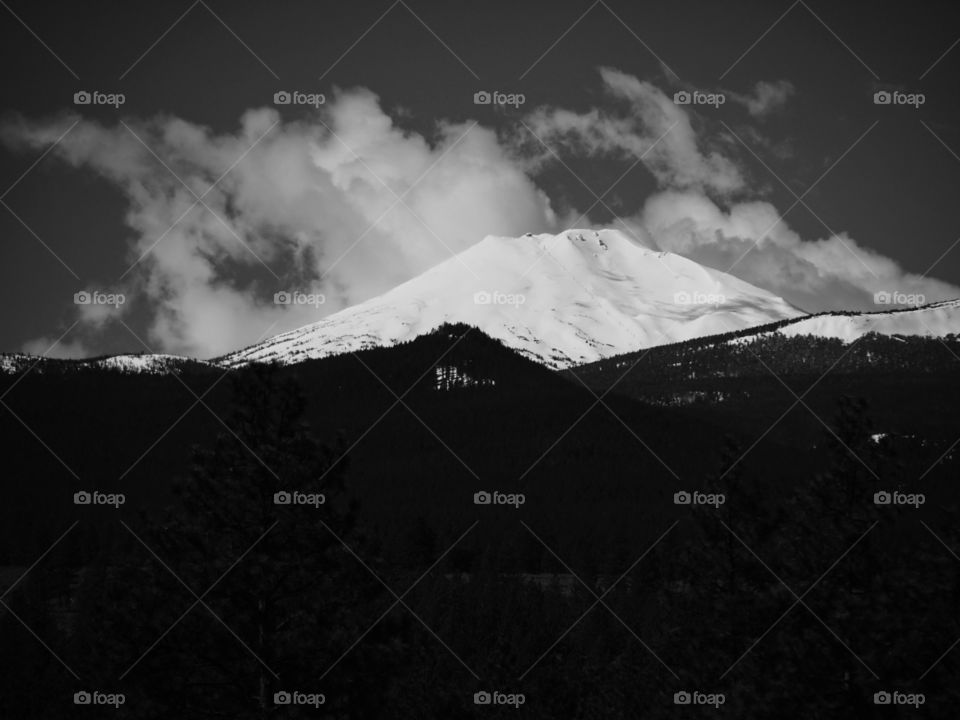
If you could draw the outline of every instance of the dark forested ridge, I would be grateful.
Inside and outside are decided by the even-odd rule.
[[[607,390],[656,406],[687,407],[702,417],[721,420],[727,428],[740,427],[763,430],[799,397],[823,417],[829,416],[839,397],[846,395],[867,398],[877,432],[889,437],[915,440],[913,450],[936,445],[944,451],[960,434],[956,409],[960,396],[960,338],[953,336],[938,339],[868,334],[852,343],[810,336],[788,337],[775,333],[752,336],[740,333],[715,339],[702,339],[654,348],[571,369],[565,373],[599,392]],[[824,426],[804,411],[804,423],[793,423],[791,414],[770,431],[786,443],[813,444]]]
[[[228,371],[190,362],[164,374],[128,374],[51,361],[41,371],[2,376],[0,422],[7,460],[0,511],[0,717],[77,717],[71,693],[86,687],[125,693],[116,717],[412,717],[656,718],[717,711],[674,706],[676,691],[724,693],[723,712],[732,717],[887,717],[907,709],[874,706],[875,691],[924,692],[924,717],[952,717],[959,699],[951,644],[959,635],[960,567],[955,485],[960,417],[960,341],[868,336],[854,343],[766,335],[751,343],[692,341],[556,373],[526,360],[467,326],[448,326],[409,343],[285,367]],[[284,688],[325,694],[320,708],[278,708],[269,700]],[[474,705],[473,693],[486,690],[525,695],[520,709]],[[120,508],[74,504],[75,492],[93,491],[125,497]],[[276,505],[275,492],[325,497],[321,505]],[[874,503],[882,490],[924,500],[919,506]],[[717,504],[675,504],[676,492],[724,499]],[[484,490],[515,502],[474,504]],[[200,595],[204,600],[164,635]]]
[[[585,379],[590,378],[592,384],[603,385],[604,381],[623,374],[624,370],[645,361],[647,372],[630,377],[632,383],[648,382],[652,385],[699,379],[703,380],[755,376],[762,373],[819,375],[827,373],[876,375],[882,373],[949,374],[960,356],[960,337],[927,338],[918,336],[893,336],[871,333],[849,344],[838,339],[812,336],[791,337],[774,332],[740,332],[655,347],[580,366],[570,371]]]

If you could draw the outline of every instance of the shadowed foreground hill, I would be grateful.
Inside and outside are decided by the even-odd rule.
[[[669,502],[676,487],[697,482],[720,447],[722,428],[680,410],[657,408],[611,396],[598,403],[595,394],[524,358],[467,326],[449,326],[403,345],[312,361],[279,370],[300,383],[307,400],[306,416],[318,437],[339,449],[340,462],[349,465],[351,485],[372,521],[398,533],[417,517],[453,526],[474,513],[473,494],[480,490],[524,491],[530,498],[528,512],[554,512],[572,527],[592,525],[597,517],[625,532],[636,532],[637,518]],[[192,446],[208,446],[217,434],[232,432],[222,419],[236,383],[243,384],[246,370],[225,371],[201,365],[184,367],[176,374],[127,374],[65,365],[19,376],[4,376],[11,411],[0,415],[0,430],[17,452],[11,454],[5,479],[4,562],[24,562],[42,548],[44,536],[77,517],[72,494],[81,490],[125,493],[127,501],[120,514],[165,503],[171,480],[186,473]],[[85,507],[86,518],[111,522],[117,512]],[[690,453],[690,442],[695,441],[701,452]]]
[[[13,452],[3,481],[0,637],[0,715],[50,720],[77,716],[71,695],[83,686],[126,694],[117,718],[297,717],[424,718],[511,716],[590,718],[676,718],[675,692],[722,693],[723,711],[735,717],[880,717],[875,692],[923,693],[925,716],[952,717],[958,700],[950,644],[959,634],[960,563],[956,563],[956,459],[947,440],[957,426],[956,375],[939,341],[881,342],[866,337],[856,348],[781,340],[740,347],[674,346],[564,373],[549,372],[467,326],[447,326],[409,343],[285,367],[229,371],[190,365],[173,374],[127,374],[67,364],[4,379],[6,410],[0,429]],[[318,709],[277,707],[270,700],[279,688],[329,694]],[[126,494],[120,509],[72,504],[80,489]],[[523,694],[522,710],[473,704],[475,692]],[[324,492],[329,504],[277,506],[276,491]],[[474,504],[476,492],[498,492],[505,503]],[[915,503],[875,503],[881,489]],[[706,502],[674,503],[681,490]]]

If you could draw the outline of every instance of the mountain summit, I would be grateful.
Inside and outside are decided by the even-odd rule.
[[[555,368],[564,368],[643,348],[755,326],[805,315],[781,298],[720,271],[709,269],[681,256],[645,248],[618,230],[569,230],[562,233],[488,238],[382,295],[329,316],[316,323],[277,336],[219,359],[224,366],[240,366],[251,362],[276,361],[285,364],[408,341],[450,322],[471,325],[529,358]]]

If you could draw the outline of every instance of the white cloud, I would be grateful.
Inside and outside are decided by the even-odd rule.
[[[753,92],[742,94],[729,91],[724,92],[730,99],[744,106],[751,116],[762,119],[783,108],[788,100],[795,92],[793,84],[785,80],[777,81],[758,81],[754,87]]]
[[[219,354],[258,340],[263,333],[295,328],[384,291],[491,234],[518,234],[557,229],[547,198],[504,151],[491,129],[441,122],[433,140],[397,129],[369,90],[339,92],[316,118],[284,123],[273,109],[248,110],[235,133],[218,134],[178,118],[162,117],[105,127],[85,118],[55,147],[54,154],[72,165],[93,169],[119,187],[130,204],[124,221],[134,232],[128,263],[146,254],[121,288],[131,298],[144,298],[153,312],[146,341],[155,349],[204,357]],[[2,126],[2,138],[9,145],[39,149],[52,143],[77,117],[66,117],[39,123],[19,119]],[[328,300],[324,306],[276,306],[272,294],[285,288],[325,294]],[[94,315],[84,306],[82,327],[93,331],[111,316]],[[197,195],[203,196],[204,205],[193,206]],[[263,264],[283,279],[275,281]],[[92,242],[80,233],[76,242]]]
[[[657,87],[615,70],[604,69],[600,71],[606,91],[615,99],[628,101],[627,111],[595,107],[581,113],[550,107],[536,111],[527,123],[546,141],[560,142],[569,151],[595,158],[613,152],[630,159],[641,156],[669,126],[674,129],[646,155],[643,162],[664,188],[646,199],[637,198],[638,212],[620,220],[641,239],[719,270],[728,271],[746,281],[776,293],[803,309],[814,311],[833,309],[874,309],[873,294],[881,290],[923,294],[929,302],[960,296],[960,287],[904,271],[897,262],[868,249],[846,234],[805,240],[789,227],[772,204],[761,199],[765,193],[748,183],[749,175],[737,161],[716,148],[723,147],[728,153],[738,147],[732,138],[708,151],[704,132],[696,133],[689,112],[675,104]],[[795,90],[788,81],[758,82],[751,94],[735,96],[753,117],[762,118],[781,108]],[[791,154],[789,141],[765,141],[767,151],[785,158]],[[747,125],[740,132],[755,140],[764,136]],[[718,128],[717,138],[726,134]]]
[[[733,161],[715,149],[706,147],[695,131],[689,114],[656,86],[619,71],[603,67],[601,74],[605,90],[613,101],[613,110],[595,108],[581,113],[555,108],[542,108],[534,112],[526,121],[532,131],[548,145],[560,145],[570,151],[592,156],[603,155],[617,155],[631,160],[640,159],[663,187],[700,190],[725,195],[743,190],[747,184],[742,171]],[[541,149],[541,160],[548,161],[551,156]]]
[[[804,240],[786,223],[773,205],[763,201],[737,203],[725,210],[710,199],[699,193],[668,191],[650,197],[634,221],[662,249],[683,255],[703,264],[726,271],[732,267],[732,274],[775,293],[810,312],[834,309],[874,309],[873,294],[881,290],[923,294],[929,302],[960,296],[960,289],[948,283],[904,271],[896,262],[864,247],[844,233],[815,240]]]

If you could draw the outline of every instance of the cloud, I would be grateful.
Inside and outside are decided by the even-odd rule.
[[[738,148],[724,133],[671,101],[658,86],[606,67],[600,71],[605,96],[603,106],[579,111],[544,106],[526,115],[511,134],[464,122],[439,122],[429,136],[402,130],[368,89],[337,91],[317,114],[285,122],[274,109],[252,109],[243,114],[235,131],[220,133],[176,117],[162,116],[108,125],[71,115],[37,122],[15,117],[0,124],[0,141],[12,148],[46,150],[74,121],[80,121],[50,153],[67,164],[96,172],[120,190],[128,203],[123,222],[132,230],[126,261],[134,269],[122,279],[90,278],[92,289],[126,294],[127,302],[119,308],[71,306],[79,327],[55,352],[76,355],[98,345],[99,334],[118,316],[146,331],[143,339],[155,350],[209,358],[305,324],[384,292],[487,236],[560,231],[570,223],[596,225],[573,207],[555,208],[535,180],[556,158],[531,136],[525,125],[560,154],[643,162],[660,186],[650,197],[624,198],[623,222],[643,241],[737,276],[810,311],[873,308],[872,294],[882,290],[925,295],[928,301],[960,296],[957,286],[913,274],[846,234],[806,240],[793,231],[733,154]],[[752,116],[761,117],[782,106],[793,86],[761,82],[744,102]],[[323,305],[277,305],[272,298],[280,289],[325,295]],[[26,348],[43,352],[52,342],[40,337]],[[81,234],[76,242],[94,242]]]
[[[431,139],[399,129],[367,89],[338,92],[314,118],[284,122],[273,108],[246,111],[234,133],[220,133],[172,116],[128,120],[109,126],[71,115],[35,123],[18,117],[0,126],[0,138],[8,147],[46,149],[76,120],[79,124],[52,150],[54,155],[72,166],[93,170],[121,190],[129,205],[123,222],[134,232],[126,261],[137,266],[122,282],[106,285],[129,296],[128,303],[112,316],[88,305],[80,308],[81,328],[93,333],[118,313],[131,312],[132,299],[144,299],[151,313],[147,342],[153,349],[209,358],[256,341],[264,334],[295,328],[382,292],[490,235],[557,230],[549,201],[501,145],[493,131],[474,124],[439,122]],[[324,306],[275,305],[274,292],[295,289],[326,296]],[[104,290],[105,277],[92,284]]]
[[[597,158],[614,153],[629,161],[639,158],[657,179],[662,189],[647,198],[637,198],[637,212],[619,219],[641,241],[735,275],[809,311],[847,309],[874,310],[873,294],[882,290],[924,295],[929,302],[960,296],[957,286],[904,271],[896,261],[873,252],[846,234],[803,240],[782,218],[774,205],[764,200],[767,188],[752,182],[749,174],[732,154],[738,144],[720,127],[711,141],[705,125],[697,131],[687,110],[674,104],[658,87],[616,70],[600,70],[606,93],[615,101],[627,101],[626,108],[596,107],[580,113],[558,108],[540,108],[526,122],[548,143],[558,143],[566,152]],[[795,89],[790,82],[758,82],[750,94],[729,94],[756,118],[763,118],[782,108]],[[794,152],[789,140],[768,140],[755,128],[746,124],[737,132],[783,159]],[[670,127],[670,132],[654,145],[657,139]],[[540,162],[550,161],[541,153]]]
[[[795,92],[793,84],[786,80],[760,81],[756,83],[752,93],[741,94],[730,91],[725,91],[726,95],[733,101],[743,105],[751,116],[762,119],[783,108],[788,100]]]
[[[746,281],[775,293],[797,306],[811,312],[842,309],[855,310],[877,310],[873,300],[874,293],[882,291],[924,295],[929,302],[960,296],[960,289],[948,283],[907,272],[895,261],[866,248],[844,233],[814,240],[804,240],[790,228],[773,205],[764,201],[742,202],[723,209],[710,199],[698,193],[670,191],[651,196],[633,221],[638,231],[646,232],[660,249],[683,255],[708,266],[730,272]]]
[[[77,359],[89,357],[95,354],[80,340],[62,339],[58,342],[56,338],[50,337],[39,337],[25,343],[22,348],[23,352],[33,355],[40,355],[51,358],[66,359]]]
[[[740,167],[697,135],[690,115],[656,86],[614,69],[602,68],[600,72],[605,91],[612,101],[613,109],[595,108],[582,113],[556,108],[541,108],[528,117],[526,124],[548,146],[556,145],[569,152],[591,157],[610,155],[641,162],[664,188],[692,189],[723,195],[733,194],[746,188],[746,179]],[[552,159],[547,150],[539,150],[541,163]]]
[[[663,188],[647,198],[638,198],[634,215],[624,214],[620,221],[641,241],[735,275],[809,311],[847,309],[874,310],[873,294],[882,290],[924,295],[929,302],[960,296],[960,288],[904,271],[897,262],[872,251],[846,234],[803,240],[783,219],[774,205],[764,200],[767,187],[755,184],[732,153],[739,145],[720,127],[712,144],[706,136],[705,125],[698,134],[687,110],[674,104],[659,88],[616,70],[600,70],[606,93],[616,101],[627,101],[626,109],[593,108],[581,113],[558,108],[541,108],[526,121],[545,141],[559,143],[566,152],[597,158],[614,153],[629,161],[644,155],[643,162]],[[795,89],[789,81],[761,82],[749,94],[733,96],[757,119],[781,109]],[[737,132],[783,159],[794,152],[789,140],[768,140],[755,128],[746,124]],[[671,126],[670,132],[655,146],[654,141]]]

